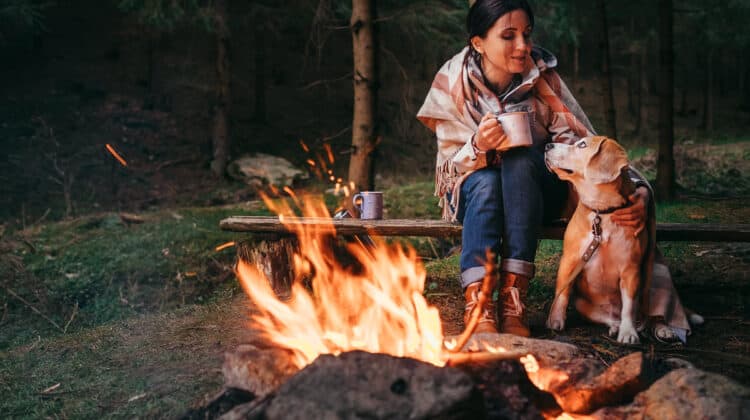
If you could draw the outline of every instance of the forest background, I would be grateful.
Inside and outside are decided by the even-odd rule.
[[[346,178],[352,148],[352,37],[349,25],[352,2],[331,0],[176,2],[124,0],[117,2],[4,0],[0,5],[0,40],[3,101],[0,105],[1,177],[0,216],[9,223],[35,221],[48,212],[47,221],[98,210],[137,210],[171,203],[228,202],[242,196],[241,186],[223,181],[226,162],[243,154],[261,152],[283,156],[299,166],[329,145],[336,156],[336,176]],[[616,138],[631,148],[659,148],[659,94],[670,94],[663,87],[658,2],[535,1],[538,19],[533,42],[552,50],[559,58],[561,72],[599,132]],[[373,10],[375,37],[373,91],[377,95],[371,139],[376,142],[370,179],[378,189],[404,178],[429,178],[434,170],[435,137],[414,118],[438,67],[466,44],[464,24],[468,3],[460,0],[380,1]],[[750,106],[750,60],[746,55],[750,37],[742,28],[750,21],[750,2],[744,0],[673,3],[673,142],[678,146],[687,142],[745,137]],[[104,148],[110,143],[126,158],[135,174],[119,168]],[[224,113],[224,134],[216,132],[219,113]],[[306,153],[300,140],[313,150]],[[220,177],[211,176],[211,164]]]
[[[440,65],[466,45],[464,20],[469,6],[466,0],[291,0],[284,2],[265,0],[0,0],[0,391],[0,411],[14,417],[91,417],[105,414],[138,417],[171,416],[210,398],[221,386],[220,364],[223,351],[243,341],[247,330],[239,318],[247,302],[233,276],[234,249],[215,248],[240,236],[218,230],[218,220],[234,214],[269,214],[258,198],[257,189],[226,175],[225,166],[244,154],[262,153],[283,157],[305,171],[331,153],[334,178],[351,179],[351,157],[364,149],[370,152],[357,171],[372,187],[386,191],[386,217],[438,218],[439,210],[432,195],[436,147],[434,135],[414,118]],[[750,216],[750,56],[750,0],[629,1],[531,0],[538,19],[533,41],[557,54],[560,73],[599,132],[616,138],[627,148],[633,164],[660,188],[658,221],[692,223],[746,223]],[[682,301],[708,318],[707,328],[697,331],[686,348],[656,348],[748,384],[750,360],[750,250],[745,243],[663,243]],[[439,307],[447,333],[460,332],[462,303],[456,256],[444,256],[452,244],[410,239],[427,267],[426,297]],[[364,3],[372,6],[372,76],[366,78],[373,106],[371,129],[364,137],[355,131],[355,71],[352,12]],[[552,292],[560,243],[543,240],[537,260],[538,271],[529,306],[535,318],[542,317]],[[609,362],[632,350],[603,341],[593,326],[557,338],[575,342]],[[322,192],[334,186],[328,179],[317,179],[313,169],[310,179],[294,183],[294,189]],[[533,326],[535,337],[550,338],[542,323]],[[116,150],[128,165],[121,164],[105,145]],[[332,210],[339,199],[328,194],[326,198]]]

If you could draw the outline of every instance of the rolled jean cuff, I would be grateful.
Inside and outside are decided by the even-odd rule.
[[[524,276],[530,279],[534,277],[535,273],[535,267],[534,263],[518,259],[505,258],[501,260],[500,271],[503,272],[508,272]]]
[[[484,266],[478,266],[476,267],[472,267],[467,269],[461,273],[461,285],[464,289],[473,283],[477,282],[482,281],[486,271]]]

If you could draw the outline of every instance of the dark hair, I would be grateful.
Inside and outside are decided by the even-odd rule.
[[[528,17],[531,27],[534,28],[534,15],[532,9],[526,0],[476,0],[468,12],[466,23],[468,34],[469,45],[471,46],[471,39],[475,36],[485,37],[488,31],[500,17],[515,10],[521,10],[525,11]]]

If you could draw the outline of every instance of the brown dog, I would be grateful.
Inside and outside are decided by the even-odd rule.
[[[555,297],[547,321],[547,327],[558,331],[564,328],[568,303],[574,287],[576,292],[575,307],[582,315],[595,322],[607,325],[611,336],[617,336],[617,342],[632,344],[639,342],[638,331],[651,316],[658,315],[653,331],[659,339],[672,341],[678,337],[665,323],[679,326],[678,330],[689,332],[685,315],[667,272],[665,283],[668,289],[666,295],[651,290],[655,256],[655,223],[654,212],[650,210],[645,229],[637,232],[632,228],[621,227],[610,220],[611,212],[628,204],[628,197],[635,191],[635,185],[627,174],[628,162],[626,151],[615,141],[601,136],[583,138],[572,145],[555,143],[547,145],[545,156],[546,165],[563,180],[571,182],[579,195],[579,202],[565,232],[562,255],[557,276]],[[649,309],[649,297],[655,293],[658,300],[668,303],[677,309],[678,322],[671,323]],[[668,317],[674,312],[670,309]]]

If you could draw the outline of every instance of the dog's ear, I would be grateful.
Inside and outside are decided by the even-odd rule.
[[[619,177],[622,169],[628,165],[628,159],[625,150],[614,140],[607,138],[603,138],[599,144],[597,149],[588,161],[584,170],[584,178],[596,184],[602,184],[611,182]]]

